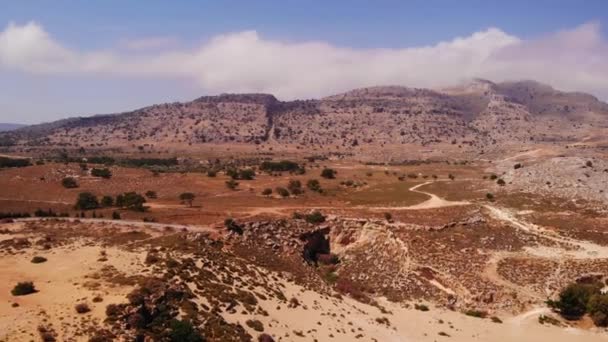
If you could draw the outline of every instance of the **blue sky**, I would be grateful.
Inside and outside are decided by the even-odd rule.
[[[442,54],[434,63],[441,63],[439,70],[464,69],[468,72],[450,75],[454,84],[469,76],[491,76],[495,78],[524,77],[530,71],[530,76],[566,89],[583,89],[604,99],[608,97],[605,83],[589,76],[591,70],[608,66],[599,60],[606,51],[605,38],[608,34],[608,1],[394,1],[71,1],[2,1],[0,13],[0,30],[5,32],[5,65],[0,44],[0,121],[33,123],[66,117],[127,110],[154,103],[177,100],[188,100],[201,95],[229,91],[273,91],[283,98],[324,96],[351,87],[372,85],[383,82],[416,86],[442,86],[450,80],[447,76],[436,75],[432,64],[423,64],[429,71],[429,80],[413,74],[406,64],[420,63],[415,56],[421,53]],[[566,49],[581,49],[580,41],[585,54],[575,55],[567,51],[557,56],[561,63],[545,73],[534,74],[533,62]],[[576,67],[573,63],[582,59],[586,67],[577,71],[572,81],[554,76],[555,70]],[[375,64],[369,73],[354,74],[353,69],[342,68],[342,64],[353,64],[360,70],[374,63],[393,64],[380,72]],[[498,72],[497,65],[504,69],[504,59],[515,53],[528,58]],[[465,54],[454,40],[459,37],[471,40],[464,43],[470,51]],[[24,37],[32,37],[32,47],[19,50]],[[308,74],[319,69],[319,84]],[[471,61],[484,64],[484,68],[478,69],[468,65]],[[575,38],[559,36],[562,31],[572,31]],[[233,34],[225,39],[210,47],[210,41]],[[440,42],[453,43],[450,48],[438,46]],[[279,64],[279,71],[267,70],[274,64]],[[244,75],[241,84],[237,73],[231,74],[230,69]],[[492,63],[488,62],[487,49],[491,49]],[[437,48],[431,52],[418,50],[426,47]],[[349,79],[341,83],[333,82],[335,78]],[[221,62],[225,53],[235,53]],[[297,68],[308,72],[303,75],[296,73]],[[255,30],[255,35],[238,34]],[[9,22],[15,25],[14,30],[8,30]],[[500,32],[488,32],[488,28],[495,28]],[[28,22],[37,25],[25,29]],[[307,51],[311,51],[310,61],[306,57]],[[303,77],[303,84],[295,84]]]

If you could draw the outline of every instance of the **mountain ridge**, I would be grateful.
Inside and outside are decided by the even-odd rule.
[[[202,96],[192,101],[157,104],[126,112],[73,118],[27,127],[0,135],[13,146],[81,148],[124,148],[136,146],[170,146],[184,150],[211,144],[231,144],[248,145],[258,150],[262,148],[285,149],[322,149],[326,151],[351,151],[367,147],[381,148],[407,145],[426,146],[437,145],[449,149],[450,145],[481,150],[515,142],[565,142],[570,143],[589,138],[590,132],[605,128],[608,115],[608,105],[591,95],[575,92],[562,92],[535,81],[524,81],[496,83],[486,80],[477,79],[463,85],[438,90],[397,86],[379,86],[356,89],[318,99],[282,101],[270,94],[255,93]]]

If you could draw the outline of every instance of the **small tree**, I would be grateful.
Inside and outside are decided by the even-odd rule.
[[[277,187],[276,189],[275,187],[275,192],[281,196],[281,197],[285,197],[284,198],[289,196],[289,191],[286,189],[282,187]]]
[[[113,211],[112,214],[112,219],[115,220],[119,220],[121,219],[121,215],[116,211]]]
[[[157,197],[157,193],[155,191],[149,190],[145,193],[145,195],[146,197],[152,199],[156,199]]]
[[[489,201],[494,201],[495,198],[493,194],[492,193],[488,193],[487,192],[486,197]]]
[[[101,206],[104,207],[112,207],[114,204],[114,200],[112,196],[111,196],[106,195],[102,197],[101,202]]]
[[[506,182],[501,178],[499,179],[498,179],[496,183],[500,186],[505,186],[506,184]]]
[[[253,180],[255,177],[255,171],[252,169],[244,169],[239,171],[239,179],[246,180]]]
[[[336,176],[337,172],[333,169],[329,168],[324,168],[321,173],[321,177],[328,179],[334,179]]]
[[[78,188],[79,186],[75,178],[71,177],[66,177],[62,179],[62,183],[63,187],[68,188],[66,189]]]
[[[225,182],[225,183],[228,188],[235,191],[239,184],[239,182],[237,182],[233,179],[231,179]]]
[[[181,203],[188,203],[191,208],[192,206],[193,200],[194,200],[196,196],[192,193],[190,192],[186,192],[179,195],[179,199],[183,202]]]
[[[312,191],[320,193],[323,191],[321,187],[320,182],[316,179],[311,179],[307,181],[307,188],[311,190]]]
[[[204,340],[200,334],[196,330],[192,323],[188,321],[182,321],[173,319],[170,325],[171,331],[170,329],[169,338],[170,342],[203,342]]]
[[[291,194],[296,195],[296,196],[303,193],[302,186],[301,182],[298,180],[290,180],[287,187]]]
[[[305,220],[309,223],[313,224],[317,224],[325,222],[326,218],[320,211],[316,210],[311,213],[306,215],[305,218]]]
[[[450,173],[448,176],[450,180],[454,180],[455,178],[455,176],[454,175]]]
[[[38,292],[35,288],[33,282],[20,282],[11,290],[11,294],[14,296],[21,296],[30,294]]]
[[[112,177],[112,172],[107,168],[100,169],[98,168],[94,168],[92,169],[91,170],[91,174],[92,176],[97,177],[108,179]]]
[[[207,176],[210,177],[216,177],[217,175],[217,171],[212,169],[211,169],[207,171]]]
[[[78,197],[75,207],[78,210],[86,210],[95,209],[99,208],[99,203],[97,197],[93,194],[89,192],[81,192]]]
[[[392,222],[392,214],[388,212],[386,212],[385,211],[384,216],[387,222]]]
[[[116,202],[118,206],[129,209],[130,210],[144,212],[147,208],[143,204],[146,203],[146,199],[141,195],[137,193],[133,192],[128,192],[118,196]]]
[[[267,196],[267,197],[271,195],[272,194],[272,190],[271,188],[267,188],[263,190],[262,193],[263,196]]]

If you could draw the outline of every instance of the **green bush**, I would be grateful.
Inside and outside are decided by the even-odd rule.
[[[20,282],[11,290],[11,294],[14,296],[21,296],[30,294],[38,292],[35,288],[33,282]]]
[[[112,172],[107,168],[100,169],[98,168],[95,168],[91,169],[91,175],[95,177],[99,177],[101,178],[108,179],[112,177]]]
[[[231,179],[225,182],[225,183],[228,188],[235,191],[239,184],[239,182],[237,182],[233,179]]]
[[[114,201],[113,197],[109,196],[105,195],[107,196],[103,196],[101,200],[101,206],[104,207],[111,207],[114,205]]]
[[[289,196],[289,191],[286,189],[282,187],[278,187],[276,188],[275,189],[276,193],[280,195],[281,197],[285,197],[284,198]]]
[[[334,179],[336,176],[337,172],[333,169],[329,168],[324,168],[321,173],[321,177],[328,179]]]
[[[320,183],[317,179],[311,179],[307,181],[307,188],[311,190],[312,191],[320,193],[322,192],[322,189]]]
[[[326,217],[320,212],[319,211],[315,211],[305,216],[305,220],[309,223],[313,224],[317,224],[322,223],[326,221]]]
[[[267,188],[263,190],[262,193],[263,196],[270,196],[272,194],[272,190],[271,188]]]
[[[89,192],[81,192],[78,196],[77,201],[75,207],[78,210],[88,210],[95,209],[99,208],[99,202],[96,196],[93,194]]]
[[[287,188],[291,194],[296,195],[296,196],[303,193],[302,186],[301,182],[298,180],[290,180],[288,183]]]
[[[145,193],[145,195],[146,197],[152,199],[156,199],[158,197],[156,192],[151,190],[150,190]]]
[[[141,195],[135,192],[128,192],[117,196],[116,201],[116,205],[120,207],[135,211],[143,212],[148,208],[143,205],[146,203],[146,199]]]
[[[79,186],[75,178],[71,177],[66,177],[62,179],[62,186],[68,189],[76,188],[80,187]]]
[[[187,321],[173,320],[170,325],[170,329],[169,338],[171,342],[203,342],[204,340],[197,330],[195,328],[191,322]]]
[[[260,170],[268,172],[280,172],[285,171],[294,172],[298,172],[298,170],[302,169],[299,164],[291,161],[284,160],[278,162],[268,161],[264,161],[260,166]]]
[[[548,301],[547,304],[551,307],[556,310],[565,318],[571,320],[575,320],[580,318],[587,312],[592,296],[600,294],[601,284],[589,284],[573,283],[564,288],[559,294],[559,299],[556,301]],[[603,307],[603,299],[598,299],[596,298],[592,304],[592,309],[597,310]]]
[[[39,263],[43,263],[47,261],[47,259],[43,257],[39,256],[34,256],[31,261],[31,263],[37,264]]]
[[[195,199],[196,195],[193,193],[189,192],[185,192],[185,193],[180,194],[179,198],[182,202],[183,203],[188,203],[191,208],[192,206],[193,200]]]

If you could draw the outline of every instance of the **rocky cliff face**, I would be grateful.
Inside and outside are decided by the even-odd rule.
[[[126,113],[69,119],[49,124],[35,126],[3,134],[1,141],[24,146],[56,146],[76,148],[103,148],[153,146],[205,147],[220,144],[233,144],[279,148],[289,146],[300,149],[321,148],[327,151],[356,151],[364,147],[396,147],[404,145],[433,146],[454,146],[484,150],[504,143],[574,142],[604,131],[608,125],[608,105],[587,94],[558,92],[550,87],[529,81],[496,84],[485,80],[477,80],[468,84],[439,91],[392,86],[359,89],[317,100],[283,102],[268,94],[230,94],[202,97],[190,102],[155,105]]]

